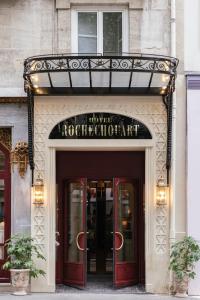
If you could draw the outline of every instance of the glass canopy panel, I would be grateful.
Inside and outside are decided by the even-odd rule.
[[[130,72],[114,72],[113,70],[112,75],[112,87],[126,87],[126,89],[129,85],[130,76]]]
[[[151,86],[152,87],[162,87],[160,88],[166,87],[168,86],[170,78],[170,76],[166,74],[162,74],[156,73],[153,76]]]
[[[95,87],[105,87],[105,88],[109,87],[109,72],[94,72],[90,73],[92,74],[92,86]]]
[[[78,15],[78,52],[79,54],[84,53],[88,53],[92,54],[93,53],[97,53],[97,13],[93,12],[79,12]]]
[[[37,73],[39,74],[35,74],[31,75],[31,80],[34,87],[34,88],[43,87],[50,87],[50,83],[48,75],[48,73]]]
[[[103,51],[104,55],[113,55],[118,54],[118,55],[122,53],[122,13],[120,12],[104,12],[103,15]]]
[[[68,72],[52,72],[51,74],[50,72],[50,76],[52,83],[53,87],[70,87],[70,83],[69,76]]]
[[[143,87],[147,88],[149,85],[150,80],[151,76],[151,73],[139,72],[135,72],[131,74],[133,75],[132,76],[131,87]]]
[[[72,84],[73,87],[82,87],[82,88],[86,87],[90,87],[90,85],[89,72],[80,72],[76,71],[78,72],[71,72],[71,76]]]

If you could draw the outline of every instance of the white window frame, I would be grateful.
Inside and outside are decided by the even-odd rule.
[[[71,12],[71,52],[77,54],[78,52],[78,13],[81,12],[93,12],[97,13],[97,53],[103,54],[103,13],[106,12],[121,12],[122,14],[122,52],[126,53],[129,52],[129,43],[128,34],[129,30],[128,25],[128,9],[123,7],[114,6],[97,7],[88,6],[84,7],[77,7],[72,9]]]

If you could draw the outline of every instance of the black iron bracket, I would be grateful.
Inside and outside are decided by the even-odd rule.
[[[162,98],[166,109],[167,115],[167,142],[166,161],[167,179],[167,184],[169,184],[169,172],[171,167],[172,149],[172,123],[173,105],[173,91],[170,91],[170,93]]]
[[[27,93],[28,112],[28,145],[29,161],[30,167],[32,174],[32,186],[33,184],[33,180],[34,180],[33,176],[34,168],[34,96],[30,88],[28,88]]]

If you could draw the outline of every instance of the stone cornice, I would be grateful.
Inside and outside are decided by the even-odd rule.
[[[27,98],[25,97],[0,97],[0,103],[27,103]]]
[[[94,0],[96,1],[88,0],[56,0],[56,9],[65,9],[63,10],[70,9],[71,7],[71,5],[128,5],[129,7],[129,9],[143,9],[143,4],[144,0],[117,0],[119,1],[113,0]]]

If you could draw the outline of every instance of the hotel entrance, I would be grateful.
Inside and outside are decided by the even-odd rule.
[[[83,287],[89,282],[94,280],[111,281],[114,287],[124,287],[140,283],[144,283],[144,225],[143,202],[144,170],[144,152],[57,152],[57,185],[58,189],[57,206],[57,242],[60,244],[57,247],[57,283],[61,283],[72,286]],[[85,177],[81,176],[83,170],[89,176]],[[71,169],[71,178],[67,176]],[[93,172],[98,172],[95,178]],[[86,164],[88,158],[91,163]],[[114,177],[111,174],[121,175]],[[68,166],[66,169],[62,166]]]

